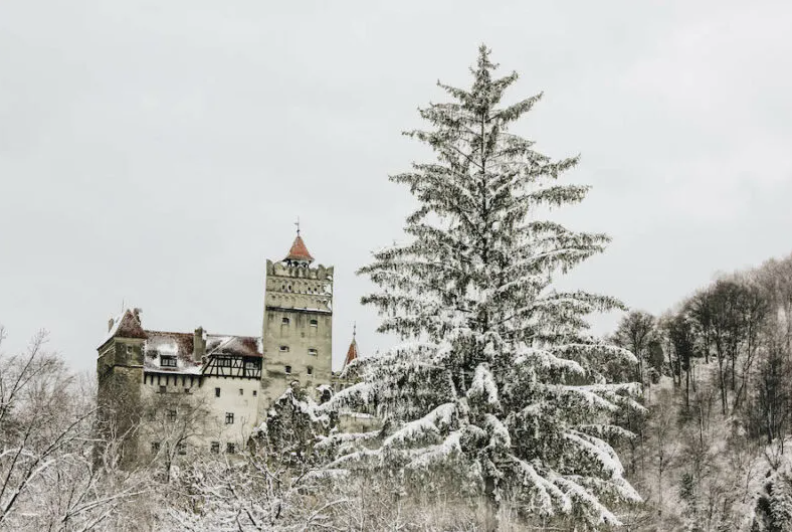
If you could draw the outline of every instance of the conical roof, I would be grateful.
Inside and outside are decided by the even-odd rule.
[[[358,353],[356,341],[353,337],[353,339],[348,350],[344,364],[344,367],[350,363],[358,358]]]
[[[303,240],[299,234],[298,234],[295,239],[286,258],[283,260],[290,261],[306,261],[310,263],[314,260],[308,251]]]
[[[138,309],[131,310],[127,309],[121,315],[114,318],[109,330],[100,347],[106,343],[111,339],[116,337],[121,338],[146,339],[147,335],[143,329],[140,320],[139,314],[140,310]]]

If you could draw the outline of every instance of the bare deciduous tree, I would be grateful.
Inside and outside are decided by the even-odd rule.
[[[92,451],[94,440],[93,426],[95,410],[93,395],[86,395],[78,386],[79,382],[56,354],[45,351],[46,333],[41,332],[34,337],[23,354],[6,356],[0,351],[0,530],[37,530],[82,531],[94,530],[107,519],[122,501],[139,491],[140,487],[123,475],[110,474],[93,460]],[[0,327],[0,345],[5,335]]]

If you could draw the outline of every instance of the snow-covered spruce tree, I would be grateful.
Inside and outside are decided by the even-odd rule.
[[[361,361],[363,381],[337,394],[325,408],[374,408],[384,424],[380,433],[357,435],[366,445],[352,446],[348,435],[332,468],[388,472],[417,480],[424,486],[440,472],[456,474],[458,490],[483,494],[489,506],[489,528],[502,502],[531,519],[560,515],[592,527],[619,523],[613,509],[620,501],[640,499],[623,475],[623,467],[609,442],[612,437],[629,435],[612,422],[613,414],[625,408],[641,408],[632,398],[639,390],[637,383],[610,384],[605,377],[636,362],[634,356],[622,348],[600,344],[586,335],[586,314],[623,307],[614,298],[581,292],[559,292],[550,288],[553,276],[604,250],[608,236],[572,231],[557,223],[538,219],[537,214],[549,207],[581,202],[589,187],[557,183],[557,177],[577,164],[577,157],[554,162],[532,149],[534,143],[509,132],[509,126],[533,107],[541,95],[500,107],[504,91],[518,79],[516,73],[495,80],[489,49],[481,47],[471,89],[464,90],[440,84],[456,101],[431,105],[419,112],[434,128],[405,133],[432,146],[438,161],[413,165],[413,171],[393,176],[391,181],[407,184],[420,205],[404,226],[410,241],[376,252],[373,263],[359,270],[382,289],[362,300],[377,307],[383,319],[379,331],[399,334],[407,343],[384,355]]]
[[[293,384],[268,408],[266,421],[252,434],[251,442],[254,451],[265,459],[271,465],[275,464],[299,471],[317,465],[322,458],[315,445],[325,438],[334,422],[333,415],[316,412],[317,405],[305,390]],[[327,385],[320,387],[319,393],[328,398],[332,395]]]

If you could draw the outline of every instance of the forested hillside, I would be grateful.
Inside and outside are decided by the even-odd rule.
[[[634,518],[636,530],[728,530],[775,531],[792,530],[792,489],[788,440],[792,408],[792,255],[782,260],[770,260],[755,269],[722,276],[658,317],[636,310],[624,316],[612,340],[634,352],[640,360],[636,375],[644,385],[645,413],[622,421],[637,436],[620,449],[629,477],[646,501]]]

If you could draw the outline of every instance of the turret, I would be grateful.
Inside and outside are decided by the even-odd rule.
[[[352,340],[348,349],[346,357],[343,366],[344,368],[349,364],[358,358],[358,349],[356,341],[356,323],[353,326],[353,331]]]

